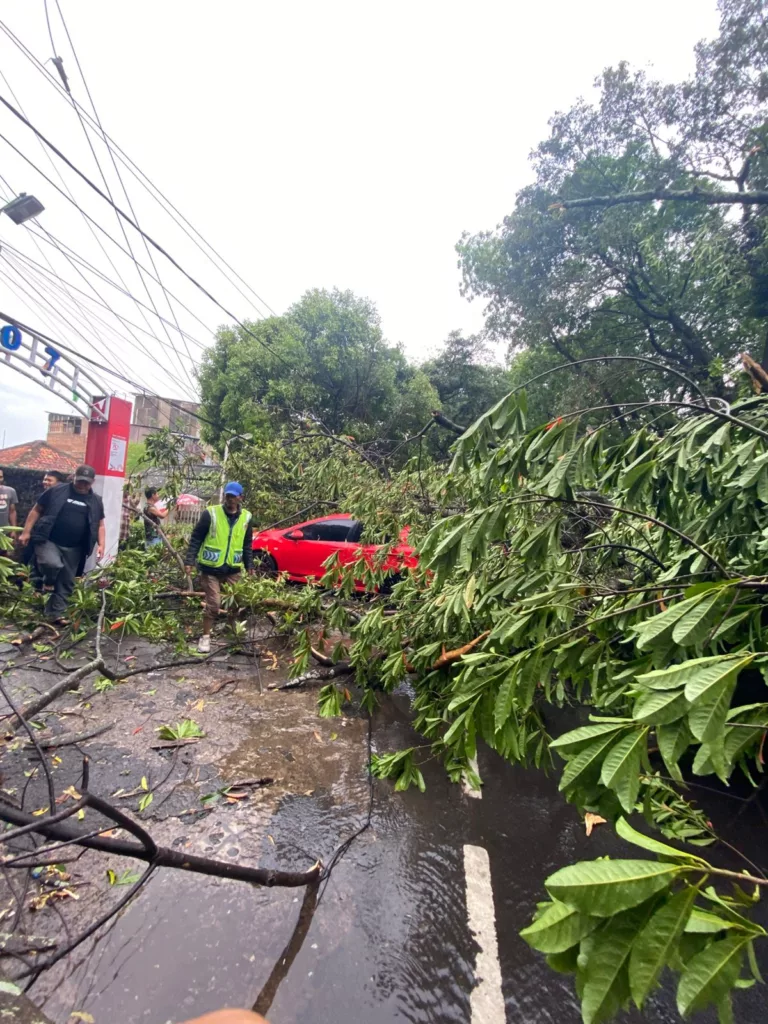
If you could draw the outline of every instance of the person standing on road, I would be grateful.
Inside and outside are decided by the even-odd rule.
[[[17,510],[18,498],[15,489],[4,484],[4,474],[2,469],[0,469],[0,528],[10,526],[15,527],[17,524]]]
[[[66,609],[66,605],[74,587],[76,577],[82,574],[87,558],[96,546],[98,559],[104,556],[105,542],[104,510],[101,498],[92,489],[96,471],[89,465],[79,465],[75,471],[73,482],[52,487],[40,495],[28,518],[20,539],[23,546],[32,541],[39,571],[44,581],[43,590],[51,593],[45,608],[45,617],[52,621],[60,621]]]
[[[161,501],[157,488],[147,487],[145,491],[146,502],[144,510],[145,541],[147,549],[163,542],[158,533],[156,527],[160,525],[161,520],[165,520],[168,516],[168,507]]]
[[[43,579],[37,566],[33,545],[27,545],[21,559],[22,563],[30,566],[29,581],[37,592],[43,587]],[[44,473],[42,481],[43,493],[51,488],[67,481],[67,474],[57,470],[49,470]],[[32,509],[29,511],[23,528],[31,527]]]
[[[191,576],[195,563],[201,575],[205,599],[203,631],[198,644],[198,652],[209,653],[211,644],[210,633],[221,607],[221,587],[237,579],[243,567],[250,573],[253,565],[251,513],[242,508],[243,487],[237,482],[229,482],[224,489],[223,505],[214,505],[204,510],[192,533],[185,560],[186,572]]]

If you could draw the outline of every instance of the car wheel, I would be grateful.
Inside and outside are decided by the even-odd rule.
[[[277,575],[278,571],[277,561],[267,551],[259,549],[253,551],[254,563],[254,567],[260,570],[267,575]]]

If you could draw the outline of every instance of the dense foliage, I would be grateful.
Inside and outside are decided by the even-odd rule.
[[[683,771],[728,780],[737,770],[754,783],[760,777],[768,714],[765,596],[768,558],[768,399],[752,399],[731,408],[693,392],[680,403],[659,401],[652,420],[623,440],[610,416],[597,424],[594,413],[568,415],[529,429],[525,391],[507,396],[459,438],[449,475],[431,478],[432,498],[419,491],[411,474],[379,486],[378,494],[350,487],[346,504],[361,514],[386,504],[386,493],[404,513],[403,495],[412,493],[413,532],[423,563],[394,588],[388,615],[380,602],[353,628],[350,654],[360,682],[393,687],[408,676],[415,690],[415,723],[454,778],[469,776],[480,738],[507,759],[561,771],[560,789],[580,809],[616,821],[638,810],[668,838],[706,846],[716,836],[706,816],[684,799]],[[628,903],[620,875],[609,885],[600,911],[566,933],[572,941],[555,951],[578,968],[586,1022],[603,1019],[632,993],[639,1004],[666,964],[688,976],[713,957],[730,925],[694,930],[697,939],[679,943],[687,917],[646,982],[631,985],[630,956],[651,912],[661,914],[663,887],[672,906],[691,909],[704,888],[688,891],[691,875],[666,868],[661,884]],[[702,974],[701,990],[679,998],[682,1011],[708,1001],[723,1003],[739,974],[730,974],[760,926],[742,925],[723,985]],[[411,750],[380,758],[376,770],[404,785],[422,782]],[[626,950],[610,981],[589,982],[619,930]],[[552,736],[560,707],[583,706],[584,724],[560,737]],[[584,909],[549,883],[559,921]],[[327,691],[322,698],[332,710],[339,705],[337,696]],[[596,867],[598,880],[614,868]]]
[[[312,290],[282,316],[219,331],[214,347],[205,355],[200,374],[202,412],[208,422],[203,429],[203,439],[221,448],[227,431],[252,433],[261,440],[272,440],[281,428],[306,426],[309,430],[349,434],[360,440],[406,436],[411,429],[418,429],[439,401],[426,376],[408,363],[400,348],[385,342],[375,305],[348,292]]]
[[[583,100],[551,120],[551,134],[533,153],[535,181],[519,193],[515,209],[495,231],[464,238],[458,246],[466,293],[488,299],[488,330],[509,343],[516,384],[555,364],[608,354],[642,354],[662,359],[724,395],[730,390],[733,359],[744,350],[768,367],[768,256],[765,206],[734,210],[705,203],[638,203],[607,208],[564,208],[568,201],[661,188],[745,191],[765,189],[768,178],[768,92],[766,86],[768,35],[764,0],[721,0],[721,33],[715,41],[698,45],[695,75],[679,84],[663,84],[623,64],[606,70],[597,82],[598,96],[594,105]],[[610,364],[582,367],[577,377],[552,377],[532,399],[542,416],[597,402],[642,400],[658,393],[659,378],[640,367],[629,376]]]

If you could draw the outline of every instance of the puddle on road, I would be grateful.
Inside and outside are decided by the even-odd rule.
[[[334,870],[291,969],[278,987],[268,1017],[276,1024],[304,1024],[467,1021],[474,947],[466,928],[461,860],[462,796],[435,767],[426,767],[431,796],[393,794],[390,784],[377,783],[372,823]],[[81,947],[65,968],[42,977],[31,993],[56,1024],[67,1024],[71,1010],[91,1013],[96,1024],[178,1021],[226,1005],[252,1006],[291,939],[305,890],[265,889],[167,870],[154,877],[141,897],[95,943]],[[267,867],[304,868],[318,855],[327,863],[337,846],[365,821],[369,797],[366,718],[318,719],[314,693],[248,694],[253,713],[249,735],[216,765],[223,778],[274,776],[277,783],[262,793],[257,807],[229,807],[227,824],[171,825],[175,832],[198,838],[191,849],[227,859],[240,858]],[[404,711],[388,701],[375,718],[374,745],[384,751],[413,742]]]
[[[272,1024],[467,1024],[476,948],[467,926],[462,855],[465,841],[486,847],[490,857],[507,1019],[515,1024],[578,1024],[580,1014],[570,978],[555,974],[516,934],[528,921],[547,874],[573,860],[628,853],[609,829],[598,829],[589,840],[576,812],[557,793],[557,779],[507,765],[489,754],[484,765],[484,800],[467,800],[435,764],[424,764],[427,793],[396,794],[388,783],[376,783],[372,824],[337,865],[298,949],[290,947],[305,890],[265,889],[167,870],[157,874],[144,893],[94,944],[82,947],[61,972],[43,976],[31,993],[56,1024],[67,1024],[71,1010],[90,1012],[96,1024],[166,1024],[228,1005],[252,1006],[288,950],[290,959],[267,1014]],[[273,775],[277,782],[251,804],[223,807],[197,825],[167,822],[166,843],[182,834],[194,840],[192,850],[269,867],[304,868],[318,855],[327,863],[340,842],[361,826],[368,808],[367,721],[318,719],[314,693],[264,694],[245,688],[250,713],[235,748],[214,764],[223,779]],[[374,748],[382,753],[419,742],[408,726],[407,700],[386,698],[374,719]],[[642,1014],[627,1013],[622,1024],[668,1024],[676,1019],[669,991],[653,997]],[[750,1024],[763,1020],[760,991],[739,993],[739,1021]],[[746,815],[736,823],[747,838]],[[704,1014],[700,1024],[712,1024],[714,1017]]]

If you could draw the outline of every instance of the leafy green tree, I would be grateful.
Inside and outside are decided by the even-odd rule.
[[[376,438],[402,438],[423,426],[438,399],[426,376],[409,365],[401,349],[386,342],[374,304],[347,291],[314,290],[306,293],[285,315],[241,328],[221,328],[212,351],[207,352],[200,374],[203,414],[212,424],[203,426],[203,439],[221,448],[226,431],[251,432],[260,439],[275,438],[282,428],[350,435],[363,443]]]
[[[725,205],[696,202],[594,204],[594,197],[634,197],[661,189],[691,193],[698,187],[715,194],[731,183],[737,192],[764,189],[768,170],[765,75],[766,25],[764,0],[721,0],[721,33],[716,41],[698,46],[696,73],[690,81],[666,86],[623,64],[605,71],[597,83],[599,94],[594,106],[583,101],[552,119],[550,136],[534,152],[535,181],[518,195],[516,206],[497,231],[463,238],[459,245],[465,292],[488,299],[488,328],[493,336],[509,340],[512,361],[523,360],[528,375],[550,366],[608,354],[643,354],[684,371],[710,392],[730,392],[736,356],[744,350],[764,361],[768,305],[764,206],[746,206],[736,218]],[[651,370],[638,367],[631,376],[612,367],[581,365],[569,380],[558,376],[550,383],[550,411],[573,409],[599,398],[606,402],[641,400],[659,392],[659,377]]]
[[[473,422],[486,410],[497,402],[510,388],[510,378],[505,368],[494,361],[491,349],[484,335],[472,335],[465,337],[461,331],[452,331],[434,357],[421,365],[421,369],[436,390],[439,397],[441,411],[454,422],[466,426]],[[452,438],[443,436],[441,448],[445,449]]]
[[[729,1020],[731,990],[751,983],[740,975],[744,963],[754,964],[752,943],[766,934],[748,915],[758,889],[767,883],[748,868],[746,878],[703,860],[695,847],[715,843],[718,835],[705,813],[684,799],[683,771],[759,785],[768,713],[764,583],[768,567],[768,399],[750,399],[726,411],[720,401],[657,399],[655,423],[613,442],[608,411],[597,427],[587,415],[568,415],[528,428],[525,392],[507,395],[460,437],[451,469],[430,512],[416,519],[412,538],[422,561],[393,591],[391,615],[374,610],[353,627],[350,656],[361,684],[395,687],[408,675],[415,691],[414,722],[454,779],[469,776],[480,739],[510,761],[558,769],[562,794],[580,810],[617,823],[618,834],[662,855],[662,862],[623,860],[568,866],[546,881],[551,898],[524,936],[559,969],[576,972],[585,1024],[607,1019],[631,999],[640,1007],[666,966],[679,973],[678,1004],[683,1014],[712,1003]],[[382,751],[374,770],[401,783],[422,785],[409,751],[395,757]],[[622,819],[639,812],[669,840],[694,845],[694,852],[673,849],[635,833]],[[557,737],[557,708],[583,705],[585,725]],[[712,886],[729,878],[743,881],[736,895]],[[323,693],[324,707],[338,704],[338,693]],[[361,488],[360,509],[369,498]]]

